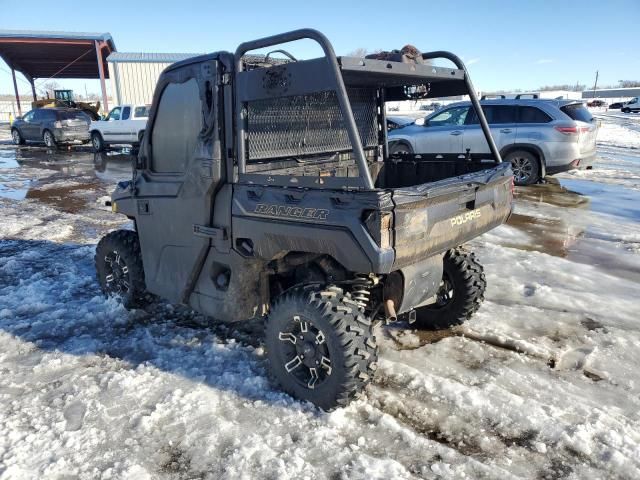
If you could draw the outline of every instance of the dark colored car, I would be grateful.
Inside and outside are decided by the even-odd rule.
[[[609,105],[609,109],[621,109],[623,106],[625,102],[616,102]]]
[[[608,105],[606,101],[600,100],[592,100],[591,102],[590,100],[587,104],[588,107],[607,107]]]
[[[84,143],[90,141],[89,126],[91,121],[90,117],[80,110],[67,108],[44,108],[32,110],[15,120],[11,127],[12,140],[16,145],[23,144],[27,141],[44,142],[46,146],[52,148],[59,144]]]

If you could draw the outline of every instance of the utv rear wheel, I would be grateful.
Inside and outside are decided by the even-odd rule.
[[[443,329],[464,323],[477,311],[484,299],[484,294],[486,286],[486,281],[482,265],[476,260],[474,254],[460,247],[448,251],[445,255],[443,261],[443,276],[435,303],[416,309],[416,325],[422,329]]]
[[[539,163],[537,157],[528,151],[520,150],[516,150],[516,151],[509,153],[504,160],[511,163],[514,176],[514,183],[519,186],[525,186],[534,184],[538,182],[540,173]]]
[[[270,373],[284,391],[301,400],[309,401],[325,410],[346,405],[363,390],[372,378],[377,359],[377,348],[371,322],[351,298],[336,286],[321,290],[306,288],[286,293],[275,301],[267,320],[265,338]]]
[[[140,305],[145,295],[145,287],[144,274],[137,232],[125,230],[119,230],[110,233],[101,239],[96,248],[95,261],[98,281],[103,292],[108,296],[120,299],[126,308],[133,308]]]

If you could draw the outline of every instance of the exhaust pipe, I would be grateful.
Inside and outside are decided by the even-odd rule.
[[[397,313],[396,313],[394,300],[390,299],[386,299],[384,303],[385,316],[387,323],[394,322],[397,320]]]

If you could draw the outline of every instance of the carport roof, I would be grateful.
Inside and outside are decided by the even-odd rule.
[[[153,53],[131,52],[112,52],[107,59],[109,63],[173,63],[201,55],[198,53]]]
[[[109,76],[105,58],[116,49],[110,33],[67,32],[41,31],[0,30],[0,57],[12,68],[24,74],[28,79],[43,78],[99,78],[99,70],[95,42],[99,43],[105,76]]]

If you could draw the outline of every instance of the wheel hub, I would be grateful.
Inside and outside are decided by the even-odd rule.
[[[284,360],[284,368],[298,383],[310,389],[314,389],[326,381],[331,374],[332,370],[330,356],[324,333],[307,318],[295,315],[284,331],[279,332],[280,344]]]
[[[126,263],[119,253],[115,249],[104,257],[106,274],[105,278],[106,288],[109,292],[117,294],[126,294],[130,289],[128,270]]]
[[[436,296],[436,305],[439,307],[443,307],[449,304],[453,300],[454,292],[453,284],[448,274],[444,271],[442,281],[439,289]]]
[[[515,180],[519,182],[523,182],[529,179],[531,175],[533,170],[533,166],[528,158],[521,157],[517,157],[512,159],[511,163],[514,176]]]

